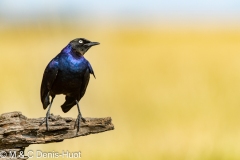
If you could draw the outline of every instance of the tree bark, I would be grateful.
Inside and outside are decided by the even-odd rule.
[[[70,117],[66,117],[64,118],[58,115],[51,115],[51,118],[49,120],[49,131],[47,131],[45,123],[41,125],[40,124],[43,120],[43,118],[27,118],[20,112],[14,111],[16,112],[5,113],[0,116],[0,159],[6,160],[15,159],[28,159],[24,154],[25,147],[27,147],[31,144],[43,144],[47,143],[60,142],[66,139],[76,138],[76,137],[99,133],[115,129],[111,121],[111,117],[101,118],[85,118],[86,122],[80,122],[80,130],[77,134],[77,130],[75,127],[75,119]],[[13,154],[16,153],[16,155]]]

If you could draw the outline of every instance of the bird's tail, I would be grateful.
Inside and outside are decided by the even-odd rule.
[[[65,113],[69,111],[75,104],[76,106],[76,99],[72,97],[66,96],[65,99],[66,100],[62,106],[61,104],[62,111]]]

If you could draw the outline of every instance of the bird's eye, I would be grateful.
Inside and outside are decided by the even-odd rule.
[[[83,41],[81,40],[79,40],[79,43],[83,43]]]

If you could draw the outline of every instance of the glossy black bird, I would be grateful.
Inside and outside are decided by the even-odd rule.
[[[76,104],[78,108],[78,116],[76,120],[77,128],[78,133],[80,126],[80,118],[85,122],[85,120],[82,116],[80,111],[79,104],[80,99],[84,96],[90,77],[91,73],[95,78],[94,72],[89,62],[84,58],[84,55],[92,46],[100,44],[97,42],[92,42],[86,39],[82,38],[78,38],[73,40],[64,48],[62,50],[57,56],[50,61],[45,70],[43,76],[41,87],[41,100],[44,110],[49,106],[46,116],[44,120],[41,124],[45,123],[48,131],[48,119],[50,115],[50,110],[54,99],[56,95],[61,94],[66,95],[64,104],[61,107],[64,113],[68,112]],[[49,99],[51,95],[51,100]]]

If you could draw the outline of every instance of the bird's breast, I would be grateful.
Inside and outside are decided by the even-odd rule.
[[[60,65],[60,69],[67,74],[71,74],[75,73],[75,74],[79,73],[80,74],[84,72],[87,68],[88,66],[87,61],[83,58],[85,57],[77,58],[73,58],[72,56],[68,56],[66,60],[66,58],[62,60],[62,63]]]
[[[79,92],[79,91],[81,88],[82,83],[83,79],[85,73],[88,68],[88,65],[84,59],[75,60],[73,59],[65,59],[60,64],[58,73],[55,81],[52,90],[56,94],[70,94],[75,92]]]

